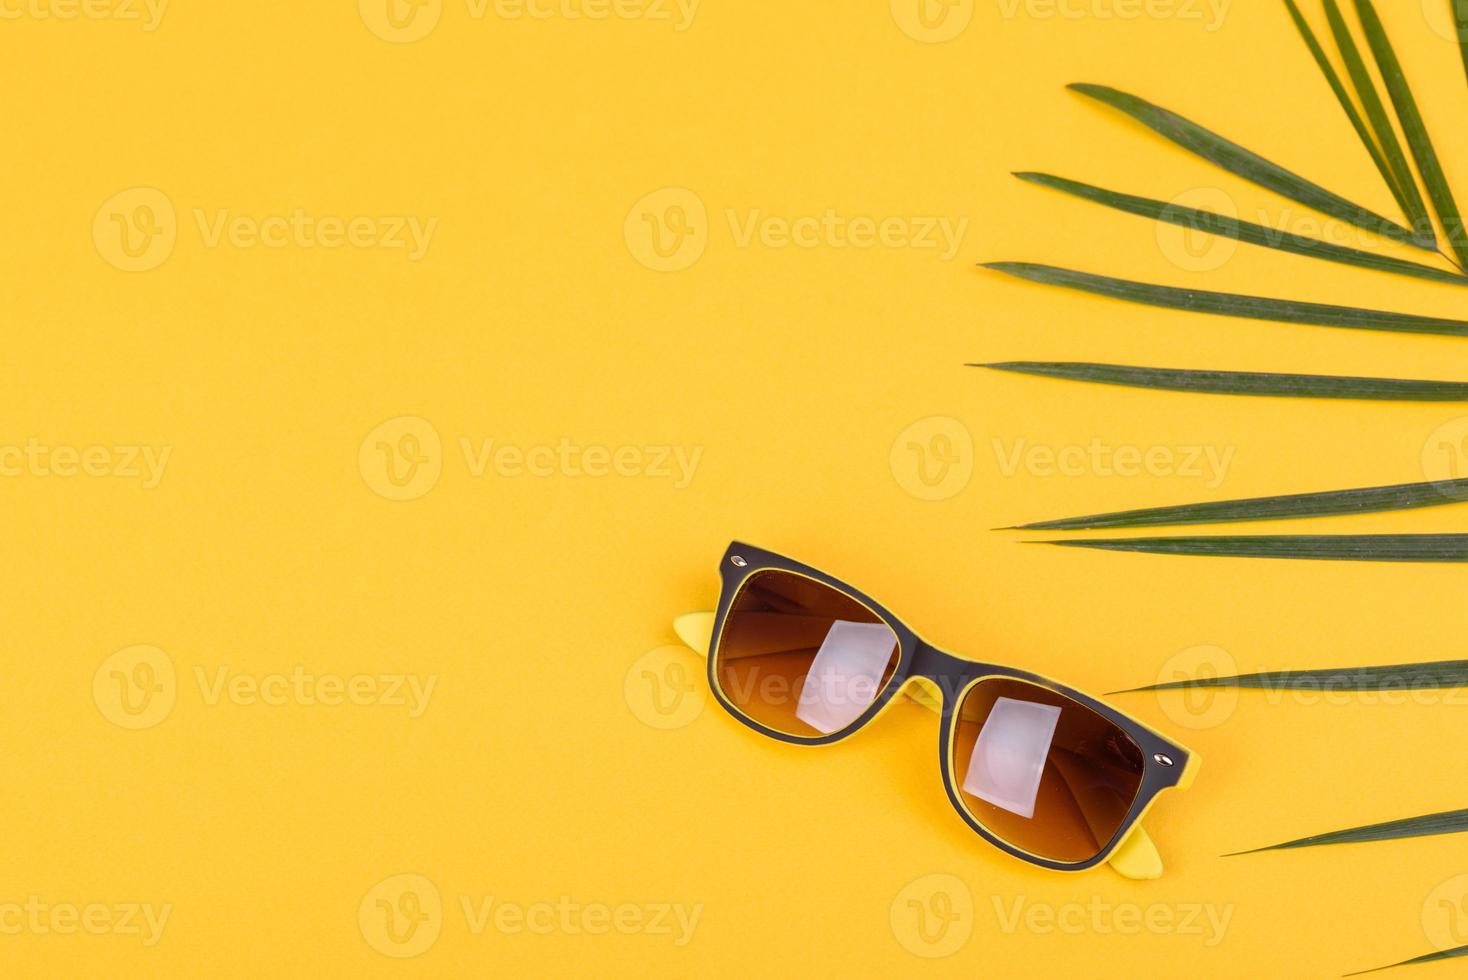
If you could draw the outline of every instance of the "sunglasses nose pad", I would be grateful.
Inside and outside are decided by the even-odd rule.
[[[923,676],[912,676],[902,688],[902,692],[912,701],[936,713],[942,713],[942,702],[941,689],[935,681]]]

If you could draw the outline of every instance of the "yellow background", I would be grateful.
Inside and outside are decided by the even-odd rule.
[[[1438,704],[1306,704],[1245,694],[1201,713],[1146,694],[1116,702],[1204,755],[1197,785],[1161,800],[1147,821],[1169,868],[1160,882],[1036,871],[983,845],[951,811],[938,780],[935,717],[907,704],[846,745],[808,752],[759,740],[703,697],[697,656],[669,651],[673,615],[715,603],[717,557],[736,536],[820,566],[872,593],[939,646],[1030,668],[1096,692],[1148,684],[1197,652],[1243,671],[1458,658],[1464,647],[1461,568],[1186,560],[1029,548],[994,527],[1097,510],[1420,480],[1438,428],[1468,415],[1461,407],[1225,399],[1064,384],[965,369],[965,361],[1036,359],[1465,379],[1463,341],[1191,317],[1043,289],[974,269],[979,260],[1030,260],[1183,285],[1463,316],[1463,293],[1242,247],[1214,270],[1186,271],[1151,224],[1019,183],[1008,172],[1033,168],[1161,198],[1221,189],[1250,220],[1308,221],[1301,209],[1222,174],[1062,86],[1106,82],[1172,107],[1384,214],[1393,203],[1277,5],[1234,2],[1219,25],[1203,4],[1124,19],[1113,3],[959,5],[964,29],[940,44],[906,34],[887,4],[702,3],[687,30],[660,19],[474,16],[452,0],[420,41],[384,41],[353,3],[175,3],[153,32],[124,20],[40,18],[33,3],[0,24],[0,69],[6,82],[0,445],[172,447],[162,481],[23,473],[0,480],[5,519],[5,814],[0,835],[0,903],[171,904],[162,941],[147,949],[137,935],[0,934],[6,976],[931,975],[1335,975],[1428,952],[1434,890],[1468,871],[1460,838],[1224,858],[1220,854],[1319,831],[1464,806],[1463,699]],[[414,216],[439,222],[420,262],[389,248],[207,245],[195,213],[264,216]],[[1468,97],[1456,48],[1407,0],[1384,12],[1454,182],[1468,188]],[[693,938],[469,930],[460,900],[702,907]],[[727,215],[818,216],[967,219],[960,249],[741,246]],[[701,453],[694,477],[472,474],[459,440],[519,446],[677,447]],[[428,708],[206,700],[196,678],[232,673],[436,676]],[[1003,463],[1019,439],[1031,446],[1208,447],[1235,454],[1219,486],[1190,475],[1053,474]],[[1177,931],[1003,928],[996,907],[1227,908],[1223,941]],[[441,896],[437,939],[411,959],[381,955],[357,914],[382,880],[421,874]],[[140,644],[158,648],[177,672],[166,716],[139,731],[114,724],[92,681],[105,660]],[[438,482],[416,500],[390,501],[358,450],[383,421],[423,418],[441,438]],[[138,187],[158,189],[176,210],[174,250],[154,269],[125,273],[109,263],[105,201]],[[664,187],[690,190],[705,208],[703,253],[679,272],[648,269],[634,205]],[[969,482],[945,500],[918,499],[903,432],[929,418],[953,419],[971,438]],[[903,940],[909,886],[937,880],[972,900],[963,943],[932,961]],[[1452,509],[1263,528],[1322,532],[1454,529]]]

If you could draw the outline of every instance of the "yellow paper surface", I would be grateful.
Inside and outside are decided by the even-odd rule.
[[[1030,168],[1372,248],[1363,238],[1212,168],[1063,85],[1106,82],[1168,106],[1383,214],[1394,204],[1277,5],[1104,1],[820,4],[565,0],[208,4],[5,0],[0,45],[6,87],[0,436],[5,542],[5,813],[0,829],[0,964],[9,976],[256,977],[907,975],[1224,977],[1338,975],[1468,941],[1468,863],[1457,838],[1228,858],[1220,854],[1336,828],[1465,806],[1462,692],[1371,703],[1336,696],[1124,695],[1115,702],[1208,759],[1194,788],[1161,799],[1146,822],[1169,870],[1158,882],[1040,872],[985,846],[952,811],[939,782],[936,717],[907,704],[846,745],[809,751],[761,740],[718,709],[670,620],[716,602],[718,555],[736,536],[820,566],[866,590],[943,648],[1035,670],[1097,693],[1199,674],[1460,658],[1466,572],[1453,567],[1278,563],[1093,554],[1030,546],[999,526],[1120,508],[1402,482],[1461,472],[1468,408],[1189,397],[978,372],[963,363],[1017,358],[1468,380],[1464,341],[1190,317],[1031,286],[974,269],[981,260],[1028,260],[1187,286],[1462,317],[1468,292],[1195,239],[1013,180]],[[1468,90],[1438,2],[1383,10],[1452,180],[1468,189]],[[1313,533],[1457,530],[1463,514],[1445,510],[1258,527]]]

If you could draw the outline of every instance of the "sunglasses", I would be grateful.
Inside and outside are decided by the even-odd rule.
[[[819,745],[841,741],[861,729],[903,696],[940,713],[939,752],[944,789],[958,814],[982,837],[1017,858],[1051,870],[1082,871],[1106,862],[1128,878],[1158,878],[1162,860],[1139,820],[1162,790],[1190,785],[1201,759],[1121,712],[1081,692],[1023,670],[960,658],[930,645],[870,597],[827,574],[777,554],[735,542],[721,560],[722,589],[717,611],[680,616],[674,627],[685,644],[708,655],[708,679],[716,699],[735,718],[764,735],[792,744]]]

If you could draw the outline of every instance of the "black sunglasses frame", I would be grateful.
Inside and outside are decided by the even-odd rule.
[[[961,658],[927,643],[891,612],[859,590],[819,570],[781,555],[740,542],[733,542],[720,563],[722,587],[707,658],[708,683],[718,703],[736,719],[764,735],[790,744],[825,745],[846,739],[875,719],[912,680],[924,679],[939,691],[941,703],[939,758],[944,787],[954,808],[973,830],[1000,849],[1031,864],[1059,871],[1083,871],[1108,861],[1161,791],[1180,785],[1188,768],[1192,753],[1134,719],[1080,691],[1035,674],[1007,666]],[[962,803],[953,779],[952,748],[957,708],[977,681],[996,678],[1015,679],[1048,689],[1093,710],[1127,733],[1141,749],[1144,769],[1137,795],[1117,832],[1094,857],[1078,863],[1057,862],[1012,845],[986,828]],[[717,677],[717,654],[725,619],[741,588],[755,574],[766,571],[782,571],[803,576],[836,590],[865,605],[895,632],[900,642],[900,659],[892,676],[870,706],[847,728],[829,735],[810,737],[794,736],[765,726],[738,710],[724,692]]]

